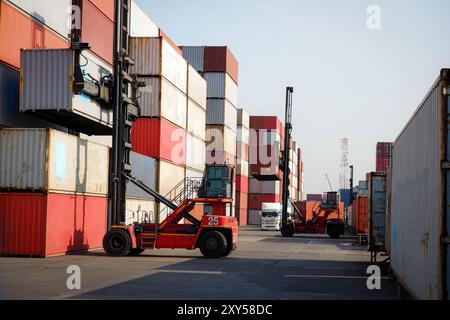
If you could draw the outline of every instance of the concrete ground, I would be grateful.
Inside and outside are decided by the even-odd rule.
[[[103,252],[94,252],[83,255],[76,255],[42,259],[16,258],[0,258],[0,298],[5,299],[172,299],[180,300],[201,299],[249,299],[262,300],[285,299],[396,299],[396,284],[383,274],[382,289],[378,291],[368,291],[366,284],[367,278],[366,271],[371,257],[364,247],[358,246],[351,237],[333,241],[326,236],[299,236],[289,239],[281,238],[278,232],[262,232],[252,228],[246,228],[240,231],[239,248],[229,258],[218,260],[203,259],[198,251],[167,250],[149,251],[138,257],[113,258],[105,256]],[[72,291],[67,289],[66,282],[69,276],[66,272],[69,265],[78,265],[81,269],[81,290]]]

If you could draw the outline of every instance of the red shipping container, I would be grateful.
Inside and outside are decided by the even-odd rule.
[[[237,175],[236,178],[236,192],[248,193],[249,189],[249,178],[245,176],[241,176]]]
[[[161,37],[171,46],[182,56],[183,56],[183,52],[181,48],[175,44],[175,42],[169,37],[160,29],[159,30],[159,36]]]
[[[248,209],[248,196],[250,196],[246,193],[236,193],[236,209]]]
[[[281,203],[281,197],[280,195],[266,194],[249,194],[248,205],[249,209],[252,210],[261,210],[262,208],[262,203]]]
[[[112,21],[113,22],[115,18],[114,10],[115,8],[114,1],[110,0],[89,0],[92,4],[100,10],[104,15],[108,17],[108,19]]]
[[[235,215],[238,220],[239,226],[244,226],[248,225],[248,210],[246,209],[236,209],[235,214]]]
[[[355,227],[358,233],[367,234],[368,232],[368,197],[361,197],[361,195],[358,199],[353,202],[354,208],[353,206],[353,210],[356,212],[355,217],[356,215],[356,220]]]
[[[239,65],[237,60],[234,56],[229,48],[225,47],[205,47],[204,56],[204,72],[226,72],[238,85],[238,73]]]
[[[131,140],[133,148],[133,151],[153,158],[165,160],[174,164],[184,166],[186,163],[186,131],[161,118],[143,118],[135,122],[131,132]]]
[[[387,142],[381,142],[377,143],[377,148],[376,152],[377,156],[390,156],[392,155],[392,151],[393,143]]]
[[[389,156],[378,156],[376,159],[376,171],[379,172],[386,172],[390,166],[391,162],[391,157]]]
[[[107,198],[80,196],[74,195],[52,194],[6,193],[0,195],[0,254],[5,255],[46,257],[101,248],[103,239],[107,226]]]
[[[250,116],[250,129],[259,130],[259,129],[272,130],[277,130],[277,132],[281,135],[279,136],[284,136],[284,126],[278,118],[279,117],[273,116]]]
[[[17,69],[20,69],[20,53],[21,49],[48,49],[69,48],[69,42],[60,37],[39,23],[34,21],[29,17],[2,1],[0,4],[0,60],[5,63]]]
[[[95,6],[88,0],[73,0],[73,3],[79,6],[82,12],[80,36],[83,42],[87,42],[91,47],[91,51],[93,52],[102,59],[111,65],[113,64],[113,52],[114,30],[114,23]]]

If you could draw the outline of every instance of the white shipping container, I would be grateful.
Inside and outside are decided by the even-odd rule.
[[[207,84],[204,78],[190,65],[188,67],[188,83],[187,96],[191,99],[206,111],[207,103]]]
[[[227,99],[235,108],[238,104],[238,86],[227,73],[205,73],[204,77],[207,83],[207,98],[223,99]]]
[[[215,151],[220,153],[221,152],[225,152],[231,155],[236,156],[236,133],[232,131],[232,130],[225,126],[220,126],[208,125],[206,132],[206,151],[209,152]]]
[[[254,194],[271,194],[280,195],[280,190],[281,186],[280,181],[260,181],[254,178],[249,178],[249,193]]]
[[[189,99],[188,101],[187,124],[187,131],[200,139],[205,140],[206,138],[206,111],[197,105],[196,103]]]
[[[50,118],[53,122],[87,134],[109,134],[112,128],[113,112],[109,105],[99,103],[84,95],[75,95],[73,91],[73,75],[74,51],[67,49],[53,49],[49,50],[21,50],[20,112],[32,112],[37,115],[42,115]],[[86,79],[99,81],[105,76],[110,75],[112,71],[110,67],[97,58],[91,53],[86,50],[83,54],[86,61],[82,70]]]
[[[135,60],[135,65],[131,67],[130,74],[136,74],[140,76],[162,76],[178,88],[185,94],[187,93],[187,62],[168,42],[161,37],[130,37],[130,57]]]
[[[171,163],[161,160],[159,160],[158,167],[159,165],[158,176],[158,192],[164,196],[168,195],[177,185],[185,179],[185,167],[175,165]]]
[[[204,140],[191,135],[187,133],[186,140],[186,166],[199,171],[203,171],[205,168],[206,148]]]
[[[450,70],[441,70],[441,75],[419,107],[396,140],[393,147],[391,208],[390,216],[391,220],[391,266],[397,278],[414,298],[426,300],[435,299],[448,299],[447,295],[450,289],[450,268],[449,235],[450,227],[449,200],[449,137],[448,110],[450,110],[449,96],[450,88]]]
[[[249,129],[243,126],[239,125],[237,127],[237,141],[249,145],[250,141],[250,133]]]
[[[249,175],[249,165],[248,161],[242,160],[243,159],[239,159],[237,160],[236,173],[237,175],[242,176],[248,177]]]
[[[184,57],[193,68],[198,72],[204,72],[204,55],[205,47],[203,46],[183,46],[182,48]]]
[[[145,13],[136,3],[134,0],[131,3],[131,9],[130,16],[131,14],[130,25],[130,37],[159,37],[159,28]]]
[[[248,154],[249,150],[249,146],[248,145],[241,142],[237,141],[237,151],[236,158],[239,160],[237,161],[242,160],[249,161]]]
[[[135,199],[126,199],[126,207],[125,214],[126,222],[125,220],[126,225],[132,225],[136,223],[140,224],[143,223],[151,223],[155,222],[155,214],[157,207],[156,202],[151,200]]]
[[[238,109],[238,116],[237,125],[240,126],[250,129],[250,117],[248,113],[243,108],[239,108],[241,109]]]
[[[0,189],[5,190],[41,191],[41,192],[91,195],[96,196],[106,196],[108,192],[109,162],[109,148],[51,129],[2,129],[0,133]]]
[[[12,4],[25,13],[54,31],[64,38],[68,39],[71,31],[72,0],[38,0],[40,1],[32,0],[5,0]]]
[[[187,100],[186,95],[164,78],[162,77],[141,77],[137,80],[144,82],[146,86],[140,90],[141,92],[141,96],[138,100],[141,108],[141,116],[146,117],[161,117],[166,119],[180,127],[186,129],[187,111]]]
[[[237,130],[237,110],[228,100],[224,99],[208,99],[207,104],[207,114],[206,123],[209,125],[225,125],[234,132],[238,131]]]

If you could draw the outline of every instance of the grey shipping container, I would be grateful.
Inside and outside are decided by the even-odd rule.
[[[99,103],[85,95],[74,94],[72,77],[74,62],[74,51],[67,49],[54,49],[50,50],[22,50],[21,55],[20,111],[33,113],[62,126],[87,134],[98,135],[107,135],[111,133],[113,117],[112,110],[108,105]],[[86,61],[83,71],[87,79],[93,78],[99,82],[103,77],[111,74],[111,68],[86,50],[83,54]]]
[[[233,105],[226,99],[208,99],[207,104],[206,125],[224,125],[236,133],[237,129],[237,108]]]
[[[412,296],[419,299],[449,299],[450,279],[450,266],[449,239],[450,221],[450,153],[449,120],[450,106],[449,102],[450,80],[450,69],[441,70],[440,75],[419,107],[396,140],[393,147],[392,179],[391,228],[391,266],[397,278]]]
[[[62,131],[68,131],[62,127],[53,124],[31,115],[20,113],[19,108],[19,94],[20,72],[0,63],[0,127],[7,127],[11,128],[14,127],[53,128]]]
[[[182,48],[184,57],[191,66],[198,72],[204,72],[204,55],[205,47],[203,46],[183,46]]]
[[[386,223],[386,173],[380,172],[373,172],[370,174],[369,187],[369,202],[368,206],[369,214],[369,233],[368,237],[369,245],[369,249],[376,252],[385,251]]]

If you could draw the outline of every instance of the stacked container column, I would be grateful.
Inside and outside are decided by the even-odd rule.
[[[250,118],[244,109],[238,109],[237,132],[237,157],[236,174],[237,172],[236,181],[236,216],[238,219],[240,225],[248,225],[248,202],[249,180],[249,136]]]

